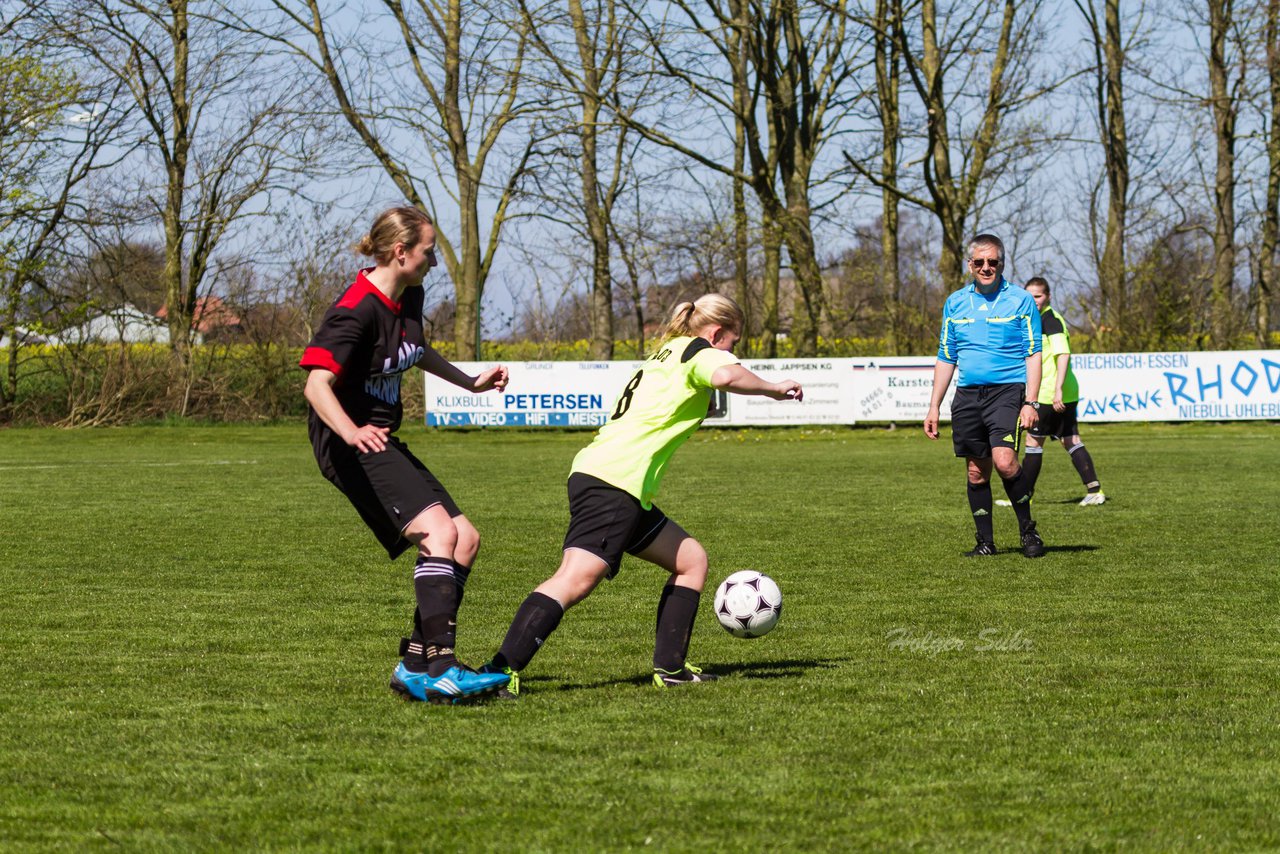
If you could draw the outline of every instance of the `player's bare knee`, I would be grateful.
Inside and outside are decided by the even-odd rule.
[[[709,560],[706,551],[698,541],[692,538],[687,538],[680,546],[678,553],[674,573],[689,582],[696,582],[699,588],[704,584],[709,569]]]
[[[454,551],[455,560],[465,566],[472,566],[479,551],[481,537],[478,531],[464,516],[454,517],[454,522],[457,536]]]
[[[431,523],[419,518],[410,523],[404,531],[405,538],[417,545],[421,553],[436,556],[452,556],[455,552],[458,540],[458,531],[452,522],[440,523]]]
[[[579,562],[563,564],[554,575],[538,587],[535,591],[554,598],[566,609],[585,599],[597,585],[603,576],[603,571],[597,572],[590,567]]]

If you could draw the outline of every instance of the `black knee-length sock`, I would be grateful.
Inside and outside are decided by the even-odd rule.
[[[1028,482],[1028,491],[1033,494],[1040,474],[1043,458],[1043,447],[1027,447],[1022,463],[1022,468],[1024,475]]]
[[[1088,493],[1095,493],[1101,490],[1100,483],[1096,474],[1091,456],[1085,447],[1083,441],[1069,449],[1069,455]]]
[[[457,590],[453,570],[453,562],[446,558],[421,556],[415,566],[414,584],[418,621],[428,673],[433,677],[439,676],[457,663],[454,647],[456,642]]]
[[[519,607],[498,653],[494,658],[494,664],[499,667],[508,667],[517,671],[524,669],[547,639],[559,624],[565,611],[557,600],[535,591],[529,595]]]
[[[1026,476],[1025,471],[1020,468],[1017,474],[1012,478],[1002,479],[1006,493],[1012,505],[1019,524],[1019,530],[1023,530],[1032,521],[1031,512],[1031,491]]]
[[[978,538],[985,542],[994,542],[992,516],[993,500],[989,482],[976,484],[969,481],[967,492],[969,502]]]
[[[658,606],[655,645],[653,660],[654,667],[673,672],[681,670],[684,666],[691,637],[692,630],[700,599],[700,592],[692,589],[669,583],[663,589]]]

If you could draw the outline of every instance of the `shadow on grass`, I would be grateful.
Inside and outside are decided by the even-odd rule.
[[[1097,551],[1099,547],[1095,545],[1082,544],[1074,545],[1053,545],[1045,544],[1046,554],[1059,553],[1080,553]]]
[[[708,664],[706,670],[720,677],[734,677],[750,679],[773,679],[798,677],[811,670],[820,668],[831,669],[839,666],[840,659],[789,659],[785,660],[728,664]],[[626,678],[584,683],[561,684],[554,690],[563,691],[588,690],[627,685],[646,685],[652,682],[652,674],[646,674]],[[544,680],[536,679],[529,682],[536,683]]]
[[[1057,553],[1081,553],[1099,550],[1099,546],[1087,544],[1065,545],[1057,545],[1045,544],[1046,554]],[[996,556],[1015,555],[1021,557],[1021,549],[1018,545],[1008,547],[998,547]],[[985,560],[976,558],[970,558],[963,554],[959,555],[965,559],[965,565],[972,565],[977,566],[982,564]]]

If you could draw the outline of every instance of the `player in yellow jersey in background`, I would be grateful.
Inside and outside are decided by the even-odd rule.
[[[801,385],[795,381],[768,382],[743,366],[731,351],[743,331],[743,312],[733,300],[716,293],[676,306],[666,329],[664,342],[640,367],[622,390],[604,426],[574,460],[567,486],[571,518],[559,569],[528,596],[518,610],[498,653],[481,671],[511,674],[510,693],[518,693],[518,676],[557,627],[565,611],[582,600],[604,579],[617,575],[624,552],[666,569],[671,574],[659,598],[654,657],[654,683],[659,687],[703,682],[715,678],[686,661],[692,628],[708,570],[708,557],[701,544],[652,503],[672,454],[698,429],[707,413],[713,389],[748,395],[763,395],[779,401],[803,399]]]
[[[1033,277],[1024,287],[1033,297],[1041,313],[1043,340],[1042,356],[1043,360],[1042,378],[1038,396],[1040,418],[1037,424],[1029,431],[1023,466],[1033,489],[1041,469],[1044,442],[1057,437],[1069,454],[1087,492],[1079,503],[1083,506],[1102,505],[1106,500],[1090,454],[1080,437],[1077,416],[1079,393],[1078,384],[1071,367],[1071,352],[1069,336],[1065,320],[1050,304],[1050,286],[1043,277]]]

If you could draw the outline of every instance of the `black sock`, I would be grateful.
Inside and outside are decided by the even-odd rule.
[[[415,568],[414,583],[418,614],[418,622],[424,647],[423,654],[426,660],[427,672],[434,678],[458,663],[454,651],[456,639],[456,587],[453,571],[453,562],[446,558],[420,556]]]
[[[454,577],[456,588],[456,595],[457,607],[460,608],[462,602],[466,584],[472,569],[470,566],[464,566],[459,563],[455,562],[453,566],[454,570]]]
[[[401,653],[406,669],[418,673],[427,671],[427,664],[425,656],[425,649],[421,627],[421,617],[420,610],[415,606],[412,622],[411,637],[406,639],[402,637],[401,648]]]
[[[1033,495],[1041,470],[1044,447],[1027,447],[1022,463],[1022,469],[1028,484],[1028,492]]]
[[[992,494],[989,482],[976,484],[969,481],[968,486],[968,498],[976,528],[978,539],[987,542],[994,542],[992,516]]]
[[[1068,449],[1068,453],[1088,492],[1092,494],[1101,491],[1100,484],[1096,474],[1091,456],[1085,447],[1083,441]]]
[[[656,637],[653,661],[654,667],[673,672],[681,670],[684,666],[693,626],[700,599],[700,591],[668,583],[662,591],[657,612]]]
[[[1012,505],[1019,524],[1019,530],[1021,531],[1032,522],[1031,511],[1031,494],[1025,472],[1020,468],[1017,474],[1012,478],[1002,479],[1006,493]]]
[[[526,598],[519,608],[505,637],[500,650],[493,660],[496,667],[508,667],[516,671],[524,669],[560,622],[565,610],[555,599],[535,591]]]

